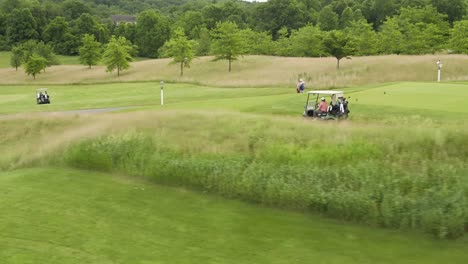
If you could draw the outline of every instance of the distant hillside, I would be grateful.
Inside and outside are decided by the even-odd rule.
[[[147,60],[133,63],[130,69],[123,72],[119,79],[116,73],[106,73],[103,65],[89,69],[85,66],[77,65],[64,65],[47,68],[46,72],[38,75],[35,81],[24,73],[23,69],[4,68],[0,70],[0,84],[66,84],[116,82],[156,81],[196,83],[215,86],[244,87],[254,87],[275,86],[294,87],[298,78],[305,79],[309,88],[345,87],[402,81],[424,81],[431,82],[437,79],[436,60],[441,59],[444,64],[442,75],[442,81],[468,81],[468,73],[465,68],[468,63],[468,55],[444,55],[406,56],[391,55],[387,56],[355,57],[349,60],[343,60],[341,70],[336,71],[336,60],[332,58],[297,58],[262,56],[245,56],[238,61],[233,63],[233,70],[230,74],[227,70],[227,62],[223,61],[212,62],[212,57],[202,57],[195,60],[191,68],[185,70],[183,78],[179,76],[179,68],[175,65],[169,65],[170,59]]]

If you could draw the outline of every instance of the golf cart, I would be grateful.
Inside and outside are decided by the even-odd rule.
[[[50,97],[47,92],[47,88],[39,88],[41,89],[36,89],[36,94],[37,104],[50,104]]]
[[[315,119],[328,120],[332,120],[347,119],[350,111],[348,109],[348,102],[344,96],[343,91],[323,90],[321,91],[312,91],[308,92],[307,101],[305,106],[304,117],[310,117]],[[326,105],[326,109],[321,108],[322,104]],[[327,104],[327,99],[330,101]]]

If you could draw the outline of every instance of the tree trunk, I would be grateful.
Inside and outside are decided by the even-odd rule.
[[[120,75],[120,67],[119,66],[117,67],[118,73],[118,78]]]
[[[340,59],[337,59],[337,70],[341,69],[340,68]]]
[[[181,62],[180,65],[180,76],[183,76],[183,62]]]
[[[229,72],[231,72],[231,61],[233,60],[229,59]]]

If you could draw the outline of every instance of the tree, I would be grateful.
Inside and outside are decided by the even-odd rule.
[[[210,33],[207,28],[203,28],[200,30],[199,37],[197,40],[197,44],[196,47],[197,47],[196,51],[196,55],[199,56],[204,56],[209,55],[209,53],[211,49],[211,42]]]
[[[333,30],[335,31],[330,31],[327,35],[324,40],[324,47],[326,52],[333,56],[337,59],[337,69],[341,68],[340,67],[340,60],[346,57],[351,54],[353,50],[350,44],[350,39],[343,31]]]
[[[379,43],[379,52],[386,54],[399,54],[403,52],[403,47],[404,37],[400,29],[398,22],[398,18],[393,17],[386,20],[382,26],[380,31],[378,35]]]
[[[346,34],[350,37],[350,41],[351,45],[354,49],[354,55],[365,56],[375,55],[377,52],[377,33],[373,29],[371,24],[367,23],[363,18],[362,20],[352,22],[350,26],[345,29]]]
[[[49,67],[53,65],[58,65],[59,63],[55,53],[53,51],[53,47],[49,44],[45,44],[45,43],[41,41],[36,43],[36,46],[34,51],[36,55],[40,56],[46,60],[46,66]]]
[[[22,42],[33,39],[38,39],[39,35],[36,29],[37,28],[37,24],[29,9],[26,8],[22,9],[14,9],[12,13],[8,17],[6,23],[7,28],[6,33],[9,43],[13,45],[22,43]]]
[[[339,25],[339,19],[337,14],[332,10],[331,6],[327,6],[321,10],[319,15],[319,19],[318,23],[321,30],[328,31],[334,30],[338,29]]]
[[[340,22],[340,28],[343,29],[344,29],[350,26],[354,20],[354,14],[353,10],[349,7],[346,7],[341,15]]]
[[[243,39],[245,43],[244,48],[245,46],[245,54],[258,55],[268,55],[273,54],[274,50],[274,43],[270,33],[265,31],[263,32],[256,32],[249,28],[240,31],[241,38]]]
[[[450,44],[450,48],[456,53],[461,53],[468,54],[468,20],[461,20],[463,21],[458,21],[454,23],[454,26],[451,32]]]
[[[299,29],[300,30],[293,31],[290,37],[290,43],[291,41],[290,49],[291,53],[290,56],[311,57],[318,57],[324,54],[323,47],[323,42],[324,32],[320,30],[317,26],[308,25]]]
[[[453,23],[455,21],[460,20],[463,16],[467,14],[468,5],[468,1],[464,0],[431,0],[432,5],[437,9],[439,13],[447,14],[449,23]]]
[[[63,55],[69,54],[66,44],[66,40],[68,36],[71,32],[68,22],[62,17],[58,16],[49,22],[44,29],[43,36],[44,40],[52,45],[55,51],[60,54],[65,54]]]
[[[255,23],[259,29],[271,32],[273,39],[279,39],[278,31],[283,27],[287,28],[288,32],[292,31],[292,30],[301,28],[309,22],[307,18],[307,12],[304,4],[301,3],[296,0],[270,0],[265,3],[258,6],[255,11]]]
[[[83,44],[81,48],[80,46],[79,53],[80,57],[79,59],[81,64],[86,65],[88,65],[90,69],[93,65],[97,65],[101,58],[101,45],[99,42],[95,41],[95,39],[94,35],[86,34],[82,37],[82,39]]]
[[[8,41],[6,35],[6,24],[5,22],[7,17],[5,14],[0,11],[0,50],[8,50],[9,48]]]
[[[27,74],[28,75],[32,75],[35,81],[35,76],[38,74],[47,67],[47,60],[44,58],[35,54],[34,53],[26,62],[25,67],[25,71]]]
[[[185,35],[189,37],[191,39],[198,39],[200,36],[200,31],[204,26],[204,18],[201,12],[197,11],[188,11],[183,14],[179,20],[179,22],[180,26],[184,29]]]
[[[116,68],[119,77],[120,75],[120,71],[126,69],[130,68],[130,63],[132,60],[131,54],[132,52],[132,45],[127,41],[125,37],[120,37],[116,39],[115,36],[112,36],[109,42],[106,46],[103,56],[104,63],[107,65],[106,72],[113,72]]]
[[[74,20],[80,17],[82,14],[87,13],[91,13],[91,8],[85,2],[78,0],[68,0],[64,2],[63,1],[62,7],[63,5],[63,13],[65,17],[69,20]]]
[[[240,37],[239,30],[236,24],[232,22],[221,22],[223,23],[218,23],[212,34],[214,40],[212,46],[213,52],[215,55],[215,60],[229,60],[229,72],[231,72],[231,63],[239,58],[237,57],[243,54],[243,46],[244,44],[242,38]]]
[[[18,68],[19,67],[20,67],[23,62],[24,58],[24,54],[23,50],[19,47],[13,47],[11,51],[10,65],[15,68],[17,72]]]
[[[153,10],[143,12],[138,16],[136,30],[136,43],[139,48],[139,54],[142,56],[154,58],[159,56],[158,51],[170,37],[170,27],[168,19],[160,14]]]
[[[375,29],[379,28],[388,16],[391,16],[398,12],[398,7],[395,3],[395,0],[365,0],[361,6],[361,10],[363,14],[368,21],[373,24],[374,28]]]
[[[24,1],[20,0],[4,0],[1,6],[1,9],[6,13],[10,13],[15,9],[19,9],[23,7],[24,7]]]
[[[99,34],[100,25],[96,18],[87,13],[84,13],[79,16],[79,18],[74,21],[73,31],[75,35],[78,35],[80,39],[84,34],[93,34],[98,40]]]
[[[194,57],[194,47],[196,43],[195,41],[187,39],[182,28],[177,28],[174,34],[174,37],[169,40],[165,45],[166,55],[173,58],[172,64],[180,64],[180,76],[183,76],[183,71],[184,67],[189,67]]]
[[[284,27],[277,31],[278,37],[278,38],[274,43],[274,54],[280,56],[293,56],[292,45],[292,41],[288,36],[288,28]]]
[[[424,7],[415,7],[401,8],[399,15],[394,17],[397,19],[398,27],[404,38],[402,42],[402,52],[406,54],[419,54],[434,53],[439,50],[445,48],[449,37],[449,23],[446,21],[447,15],[441,14],[432,6],[426,6]]]
[[[53,53],[53,49],[50,44],[46,44],[42,41],[38,42],[34,40],[30,40],[25,42],[18,47],[21,51],[23,55],[23,62],[27,62],[34,55],[41,58],[45,59],[46,63],[46,66],[49,66],[59,64],[59,62],[54,52]]]

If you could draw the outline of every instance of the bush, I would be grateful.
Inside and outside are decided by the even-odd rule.
[[[245,148],[238,151],[227,151],[219,153],[212,153],[200,150],[199,145],[193,145],[188,150],[145,132],[134,132],[88,140],[75,145],[65,152],[63,161],[70,166],[95,170],[119,172],[131,175],[146,177],[160,184],[186,187],[271,206],[316,212],[333,218],[389,228],[420,229],[442,238],[457,238],[464,234],[468,220],[467,186],[466,171],[462,150],[453,153],[459,156],[455,159],[449,154],[454,150],[447,150],[447,140],[444,147],[427,137],[420,139],[404,139],[410,142],[406,145],[419,150],[421,154],[405,152],[403,147],[396,144],[383,141],[366,141],[357,137],[326,147],[311,144],[299,145],[300,140],[284,140],[289,134],[272,135],[255,130],[245,137]],[[461,139],[455,139],[453,144],[458,144]]]

